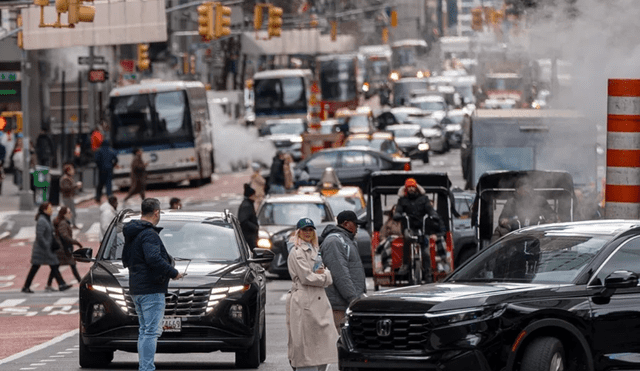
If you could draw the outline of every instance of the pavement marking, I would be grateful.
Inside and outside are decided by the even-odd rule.
[[[72,352],[68,351],[64,351],[60,352],[57,352],[57,354],[72,354]]]
[[[53,355],[49,357],[53,358],[63,358],[66,356],[62,355]]]
[[[26,299],[7,299],[1,302],[0,303],[0,308],[14,307],[19,305],[26,301]]]
[[[30,366],[43,366],[47,364],[45,363],[32,363],[34,364],[30,364]]]
[[[10,236],[10,232],[8,231],[4,231],[6,232],[2,232],[0,235],[0,240],[1,240],[9,236]]]
[[[18,370],[34,370],[38,368],[33,367],[24,367],[26,368],[21,368]]]
[[[38,345],[31,348],[8,357],[0,360],[0,364],[8,363],[25,356],[41,350],[60,342],[70,337],[78,335],[80,329],[75,329],[62,335],[61,335],[44,343]],[[65,356],[57,356],[54,355],[50,357],[60,358]]]
[[[35,239],[35,234],[36,228],[35,226],[31,226],[29,227],[21,227],[19,231],[14,237],[13,239],[27,239],[31,240]]]

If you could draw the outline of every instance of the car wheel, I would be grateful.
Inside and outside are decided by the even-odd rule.
[[[79,338],[79,364],[81,368],[103,368],[107,366],[113,360],[114,352],[104,351],[106,352],[96,352],[90,351],[88,347],[84,344],[82,339],[82,335],[80,333]]]
[[[533,340],[527,347],[523,356],[521,371],[564,371],[565,355],[562,343],[557,338],[551,337],[541,337]]]
[[[250,347],[247,351],[241,351],[235,353],[235,362],[236,368],[246,368],[255,369],[259,367],[261,362],[260,363],[261,355],[260,357],[261,340],[258,331],[254,340]]]
[[[413,264],[412,271],[410,279],[410,285],[420,285],[422,282],[422,269],[421,262],[419,259],[415,259]]]
[[[260,342],[260,362],[263,363],[266,359],[266,353],[267,355],[266,348],[266,324],[263,324],[262,337],[261,335]]]

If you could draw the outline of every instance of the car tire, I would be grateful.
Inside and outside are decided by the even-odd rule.
[[[564,370],[565,362],[565,355],[563,345],[557,338],[551,337],[541,337],[533,340],[526,348],[522,359],[521,371],[559,371]]]
[[[96,352],[90,351],[88,347],[84,345],[81,334],[79,334],[79,364],[81,368],[103,368],[110,364],[114,356],[114,352],[105,351],[103,352]]]
[[[255,369],[259,367],[261,362],[260,347],[261,349],[261,340],[259,335],[259,331],[257,331],[254,341],[251,345],[247,351],[241,351],[235,353],[235,362],[236,368],[247,369]]]
[[[414,259],[414,261],[410,278],[410,285],[418,285],[422,284],[422,264],[421,260],[417,259]]]
[[[266,324],[263,324],[262,337],[261,335],[260,342],[260,363],[263,363],[266,359],[267,352],[266,351]]]

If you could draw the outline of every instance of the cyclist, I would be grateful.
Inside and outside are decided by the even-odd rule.
[[[407,229],[414,235],[418,231],[422,231],[426,237],[445,231],[444,224],[437,213],[433,208],[429,199],[426,195],[424,189],[418,185],[414,178],[408,178],[400,189],[398,193],[399,198],[394,216],[394,220],[398,220],[402,221],[405,231],[403,251],[403,265],[396,274],[403,275],[410,272],[411,257],[410,254],[410,240]],[[426,230],[423,230],[423,219],[426,214],[430,217],[425,226]],[[424,248],[428,239],[424,238],[420,242]],[[404,225],[406,223],[405,214],[409,219],[409,226]]]

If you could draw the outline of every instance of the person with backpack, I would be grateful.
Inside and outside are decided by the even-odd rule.
[[[336,329],[340,332],[345,316],[345,312],[351,302],[366,293],[365,272],[359,253],[355,239],[357,228],[361,223],[354,212],[346,209],[337,215],[337,225],[328,225],[321,234],[322,241],[320,249],[324,264],[331,273],[333,278],[333,284],[325,289],[332,308]]]

